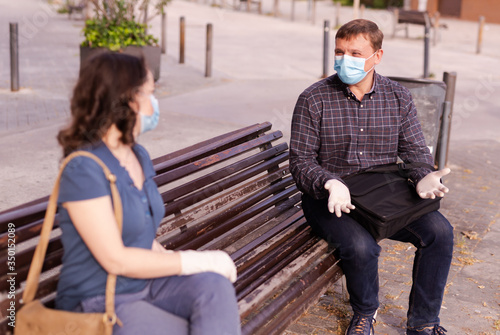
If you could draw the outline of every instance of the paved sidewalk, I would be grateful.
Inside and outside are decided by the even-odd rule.
[[[333,24],[336,15],[335,8],[330,1],[318,1],[315,25],[308,21],[307,1],[296,2],[296,22],[290,22],[291,1],[280,0],[280,17],[271,17],[274,0],[264,0],[262,15],[176,0],[167,7],[168,18],[167,55],[162,56],[161,77],[156,86],[162,112],[158,129],[139,138],[153,157],[253,123],[268,121],[284,132],[284,140],[288,141],[291,115],[296,100],[301,91],[321,77],[323,20],[328,18]],[[441,31],[441,41],[431,48],[430,72],[440,80],[444,71],[456,71],[458,75],[449,158],[449,165],[453,171],[445,180],[451,190],[443,202],[442,210],[455,227],[456,249],[441,317],[448,334],[500,334],[499,224],[500,214],[499,176],[500,172],[500,26],[487,23],[481,55],[474,54],[478,23],[443,19],[449,28]],[[78,74],[82,22],[56,13],[57,4],[49,5],[46,0],[0,0],[0,34],[5,37],[0,40],[0,188],[0,211],[49,194],[61,155],[55,139],[57,132],[67,121],[69,114],[69,98]],[[384,240],[380,265],[381,305],[375,334],[404,334],[405,319],[414,247]],[[385,11],[366,10],[365,17],[377,22],[386,35],[384,43],[384,59],[376,70],[383,75],[421,77],[423,70],[423,27],[412,27],[409,40],[400,36],[392,39],[391,15]],[[284,334],[343,334],[351,314],[339,281],[323,298],[287,330]],[[21,41],[20,52],[21,92],[10,93],[8,26],[11,21],[19,22]],[[214,24],[214,61],[212,78],[204,78],[205,25],[210,22]],[[186,64],[178,65],[179,19],[186,16]],[[352,8],[341,8],[341,24],[352,19]],[[158,18],[152,22],[151,31],[159,37],[160,23]]]

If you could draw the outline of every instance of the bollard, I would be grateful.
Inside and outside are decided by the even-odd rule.
[[[432,45],[435,46],[436,46],[439,34],[439,27],[440,13],[438,12],[437,11],[434,15],[433,34],[433,38]]]
[[[212,44],[213,38],[213,26],[210,22],[208,25],[207,23],[206,38],[206,60],[205,73],[205,77],[211,77],[212,73],[212,62],[213,56],[212,58],[213,52]]]
[[[478,37],[476,50],[476,54],[480,54],[481,50],[483,36],[483,32],[484,28],[485,18],[484,16],[480,16],[479,21]]]
[[[291,21],[295,21],[295,0],[292,0],[291,5],[292,5],[291,10]]]
[[[360,0],[354,0],[353,7],[353,19],[357,19],[359,18],[359,14]]]
[[[186,18],[182,17],[180,19],[180,47],[179,62],[180,64],[184,64],[185,56],[185,19]]]
[[[364,18],[365,6],[365,4],[361,4],[360,7],[360,17],[361,19]]]
[[[312,0],[312,4],[311,17],[311,21],[313,25],[315,25],[316,19],[316,0]]]
[[[162,54],[166,54],[166,45],[167,25],[167,19],[166,14],[162,8],[161,21],[161,28],[162,26],[161,33],[161,52]]]
[[[341,4],[340,2],[336,2],[336,21],[335,28],[340,27],[340,18]]]
[[[325,20],[324,22],[323,51],[323,71],[322,78],[326,78],[328,76],[329,50],[330,28],[330,24],[329,20]]]
[[[424,38],[424,67],[423,78],[428,78],[429,76],[429,59],[430,39],[430,21],[427,15],[425,15],[425,19]]]
[[[13,23],[10,23],[10,54],[11,76],[11,92],[19,91],[19,65],[18,32],[18,23],[17,22]]]

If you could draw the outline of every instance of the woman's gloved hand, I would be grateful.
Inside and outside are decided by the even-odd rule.
[[[189,275],[204,272],[215,272],[229,279],[233,283],[237,280],[237,270],[233,261],[226,252],[218,250],[197,251],[191,250],[187,250],[185,251],[179,251],[181,262],[181,275]]]

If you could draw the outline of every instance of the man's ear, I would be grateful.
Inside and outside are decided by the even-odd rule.
[[[383,49],[379,49],[377,53],[374,56],[375,60],[373,61],[375,61],[375,65],[379,64],[381,62],[383,54]]]

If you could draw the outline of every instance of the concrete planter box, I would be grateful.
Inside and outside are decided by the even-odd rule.
[[[140,57],[141,55],[144,56],[147,65],[152,72],[156,82],[160,76],[161,52],[161,48],[154,46],[128,46],[118,52]],[[80,46],[80,68],[87,58],[101,52],[108,50],[109,49],[103,48],[93,48]]]

